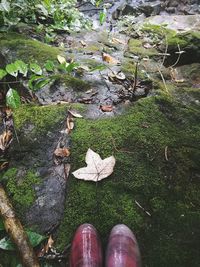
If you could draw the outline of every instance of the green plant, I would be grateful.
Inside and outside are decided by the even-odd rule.
[[[37,30],[44,30],[50,38],[53,31],[77,31],[84,27],[88,28],[90,24],[88,18],[87,20],[81,12],[75,7],[77,0],[62,0],[58,1],[54,0],[45,0],[41,1],[35,0],[36,1],[22,0],[2,0],[0,6],[0,26],[3,26],[7,28],[16,25],[20,22],[28,23],[37,25]]]
[[[0,69],[0,79],[0,83],[4,84],[8,84],[9,88],[6,95],[6,103],[10,108],[14,109],[19,107],[21,103],[19,94],[16,89],[10,87],[13,82],[10,78],[9,75],[19,80],[13,81],[20,84],[24,80],[28,81],[28,88],[33,91],[36,91],[53,81],[56,80],[57,76],[56,74],[60,73],[64,73],[69,74],[73,72],[73,70],[77,68],[79,64],[75,62],[67,63],[63,57],[59,57],[65,61],[59,62],[56,66],[53,61],[47,60],[44,65],[43,68],[34,62],[29,64],[27,64],[21,60],[17,60],[14,62],[5,66],[5,69]]]

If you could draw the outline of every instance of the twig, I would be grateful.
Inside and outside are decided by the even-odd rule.
[[[120,153],[126,153],[133,154],[136,153],[132,151],[122,150],[120,148],[120,150],[116,147],[114,138],[111,136],[111,140],[115,150]]]
[[[137,81],[138,71],[138,62],[136,62],[136,64],[134,76],[134,81],[132,90],[132,94],[131,98],[133,101],[134,97],[134,93],[136,89],[137,85]]]
[[[165,150],[164,152],[166,161],[169,161],[168,156],[168,145],[167,147],[166,145]]]
[[[0,84],[15,84],[23,82],[21,81],[4,81],[0,82]],[[29,80],[25,80],[23,81],[27,81]]]
[[[178,63],[182,54],[186,52],[185,51],[181,51],[180,49],[180,45],[178,44],[177,43],[178,50],[179,51],[175,53],[178,54],[178,57],[176,61],[173,65],[169,66],[172,68],[175,67]]]
[[[168,51],[168,43],[167,36],[165,33],[165,43],[166,41],[165,51],[163,55],[162,65],[164,65],[164,64],[166,57],[166,56],[171,55],[167,53]]]
[[[139,202],[135,200],[136,205],[141,209],[149,216],[151,217],[151,214],[149,212],[144,209],[144,206],[143,208]]]
[[[166,92],[169,93],[169,91],[167,87],[166,82],[162,73],[158,65],[157,67],[158,71],[160,75],[164,85]]]

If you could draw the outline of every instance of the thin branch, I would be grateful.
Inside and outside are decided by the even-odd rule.
[[[136,89],[137,85],[138,73],[138,62],[136,62],[135,70],[134,77],[134,81],[132,90],[132,94],[131,98],[133,101],[134,97],[134,93]]]
[[[180,49],[180,45],[178,44],[177,43],[178,50],[179,51],[175,53],[178,54],[178,57],[176,61],[173,65],[170,66],[171,68],[175,67],[178,63],[180,59],[182,54],[186,52],[185,51],[181,51]]]
[[[165,79],[158,65],[157,68],[160,75],[164,85],[166,92],[169,93],[169,91],[167,87]]]
[[[135,200],[135,204],[149,216],[151,217],[151,214],[147,211],[146,211],[144,207],[143,208],[139,202]]]

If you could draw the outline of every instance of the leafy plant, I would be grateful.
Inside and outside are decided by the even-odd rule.
[[[84,27],[88,28],[90,24],[88,19],[84,18],[84,15],[78,11],[79,10],[75,7],[77,0],[59,0],[61,1],[53,0],[45,0],[41,1],[37,0],[33,1],[25,0],[2,0],[0,6],[0,16],[2,19],[0,26],[4,26],[9,27],[16,25],[20,22],[26,22],[24,23],[34,24],[41,29],[47,29],[47,35],[51,36],[51,30],[56,31],[77,31]],[[46,27],[42,27],[43,24]]]
[[[102,8],[104,9],[99,13],[99,20],[101,25],[103,25],[106,19],[106,12],[107,14],[106,8]]]
[[[30,231],[26,231],[28,238],[32,246],[35,247],[41,243],[45,238],[46,240],[46,237],[34,232]],[[8,250],[13,251],[16,249],[14,244],[13,243],[10,239],[11,238],[5,237],[4,238],[0,240],[0,248],[4,250]]]
[[[10,108],[15,109],[19,107],[21,103],[19,94],[16,89],[10,88],[9,80],[10,80],[9,74],[14,77],[17,78],[19,83],[27,79],[29,89],[33,91],[37,91],[56,79],[56,73],[62,72],[69,74],[73,72],[73,70],[77,68],[79,64],[75,62],[67,63],[64,57],[58,55],[58,64],[56,64],[52,61],[49,60],[45,63],[43,68],[33,61],[33,63],[27,64],[21,60],[17,60],[14,62],[5,66],[5,69],[0,69],[0,79],[2,84],[5,83],[9,85],[9,89],[6,95],[6,103]]]
[[[6,96],[6,102],[7,106],[13,109],[14,109],[18,108],[21,104],[20,96],[19,96],[18,92],[14,89],[10,88],[7,93]]]

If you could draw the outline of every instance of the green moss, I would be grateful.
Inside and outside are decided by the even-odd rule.
[[[189,31],[181,33],[174,30],[168,29],[164,25],[144,24],[141,29],[144,33],[152,34],[155,40],[156,37],[159,39],[163,40],[163,46],[169,45],[168,46],[168,51],[172,51],[173,50],[177,51],[177,45],[179,45],[181,49],[187,49],[198,50],[200,46],[199,43],[200,37],[200,33],[196,31]]]
[[[55,78],[59,81],[63,83],[67,86],[72,88],[73,90],[78,91],[85,91],[89,89],[90,89],[90,84],[87,82],[75,77],[68,75],[64,74],[64,75],[62,74],[60,75],[56,75]]]
[[[36,134],[40,134],[52,129],[57,123],[62,122],[64,118],[64,114],[67,114],[67,109],[70,105],[66,105],[44,106],[32,106],[22,105],[20,108],[16,109],[14,114],[15,124],[16,129],[20,129],[22,127],[27,125],[28,124],[33,125],[33,132]]]
[[[37,61],[38,63],[43,64],[46,60],[50,60],[57,61],[57,55],[61,54],[62,52],[59,48],[53,47],[35,40],[29,38],[20,34],[14,33],[0,33],[0,44],[1,50],[4,49],[9,49],[8,60],[9,58],[11,62],[12,61],[16,59],[21,59],[28,63],[29,62],[33,61]]]
[[[176,35],[176,31],[175,30],[167,29],[166,26],[168,25],[162,25],[164,24],[159,25],[147,23],[145,24],[143,24],[141,30],[144,32],[148,32],[162,36],[165,35],[175,36]]]
[[[136,55],[146,57],[152,57],[158,55],[158,51],[154,48],[146,49],[144,46],[143,48],[143,44],[142,40],[136,39],[130,39],[128,43],[128,52],[129,52]]]
[[[186,106],[169,96],[161,95],[162,96],[147,98],[139,101],[125,114],[118,117],[94,121],[83,119],[77,121],[76,128],[72,136],[73,145],[72,156],[72,170],[85,166],[84,160],[86,152],[89,147],[100,154],[103,158],[113,154],[116,158],[116,166],[113,174],[108,178],[98,183],[97,188],[95,183],[77,180],[73,177],[69,177],[68,193],[64,218],[61,224],[57,241],[57,245],[61,248],[70,243],[75,230],[79,224],[87,222],[92,223],[98,229],[105,248],[111,228],[117,223],[126,223],[136,234],[142,251],[144,266],[170,266],[185,266],[191,262],[193,266],[198,267],[199,255],[197,243],[199,227],[197,223],[199,217],[197,191],[197,174],[199,170],[199,163],[198,140],[200,136],[200,128],[197,122],[200,117],[197,108]],[[135,199],[152,215],[149,216],[135,204]],[[181,241],[190,239],[190,244]]]
[[[3,179],[7,181],[6,187],[7,189],[8,194],[10,194],[13,202],[16,208],[22,212],[23,212],[25,208],[29,207],[34,201],[36,196],[35,193],[33,186],[40,183],[40,178],[36,175],[34,171],[29,171],[25,173],[21,174],[16,168],[11,168],[3,175]]]

